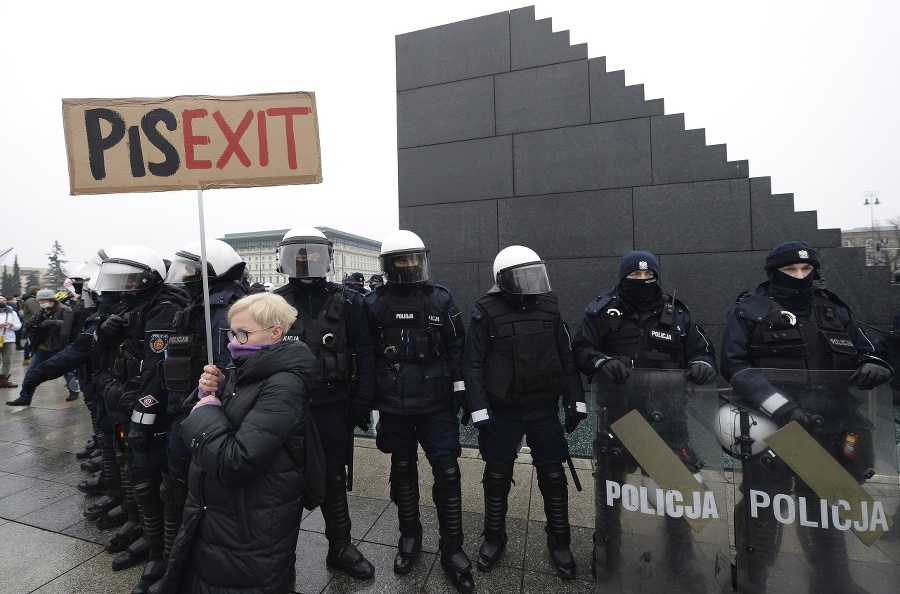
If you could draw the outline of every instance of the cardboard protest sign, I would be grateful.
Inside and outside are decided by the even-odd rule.
[[[317,115],[314,92],[293,92],[223,97],[205,96],[183,96],[167,98],[87,99],[62,99],[71,195],[266,186],[318,183],[322,181]]]

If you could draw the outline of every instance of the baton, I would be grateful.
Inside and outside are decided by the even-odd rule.
[[[350,427],[348,430],[348,454],[347,469],[346,488],[348,492],[352,492],[353,488],[354,457],[354,448],[355,442],[354,427]]]
[[[567,451],[566,457],[568,466],[571,474],[577,491],[581,492],[583,490],[572,459],[571,454]]]

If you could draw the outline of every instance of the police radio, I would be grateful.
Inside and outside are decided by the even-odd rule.
[[[675,305],[674,307],[675,297],[675,291],[673,290],[670,301],[665,304],[661,313],[659,322],[661,326],[667,327],[671,327],[674,323]]]

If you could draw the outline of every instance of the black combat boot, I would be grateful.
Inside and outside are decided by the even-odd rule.
[[[400,536],[398,543],[398,550],[394,562],[394,571],[398,574],[405,574],[409,572],[421,550],[422,542],[422,528],[419,517],[419,492],[418,485],[417,456],[415,452],[409,453],[393,453],[390,474],[390,497],[397,507]]]
[[[137,585],[132,589],[132,594],[145,594],[151,585],[162,577],[165,571],[166,563],[163,558],[164,540],[164,533],[163,503],[160,497],[160,477],[149,476],[142,471],[131,472],[132,489],[139,508],[144,531],[143,536],[148,546],[148,559],[141,577]]]
[[[325,533],[329,543],[329,549],[326,558],[326,566],[341,570],[351,577],[358,579],[370,579],[374,576],[375,570],[373,566],[351,542],[350,536],[351,530],[351,522],[349,513],[346,486],[346,474],[343,466],[326,469],[326,489],[325,498],[320,507],[325,523]]]
[[[568,506],[566,478],[562,464],[545,464],[536,467],[538,483],[544,502],[544,509],[547,520],[545,530],[548,536],[547,544],[551,560],[558,576],[563,579],[571,580],[576,578],[576,564],[570,549],[571,531],[568,519]]]
[[[105,479],[103,478],[102,473],[98,473],[89,479],[86,479],[78,483],[76,487],[79,491],[89,495],[100,495],[105,493],[108,489],[108,485]]]
[[[490,572],[502,555],[507,542],[506,523],[506,516],[508,508],[508,496],[512,482],[513,462],[505,463],[486,461],[483,475],[484,505],[484,541],[480,548],[477,563],[478,569],[483,572]]]
[[[113,559],[111,566],[113,571],[117,571],[129,568],[137,565],[147,560],[149,553],[149,547],[146,541],[141,537],[132,542],[123,552]]]
[[[440,563],[458,592],[472,592],[474,585],[470,561],[462,548],[464,540],[462,526],[461,493],[461,477],[456,457],[445,457],[434,461],[432,468],[434,483],[432,493],[439,522],[440,540]]]
[[[143,527],[140,520],[140,514],[128,474],[124,467],[119,467],[123,496],[122,509],[125,513],[126,519],[105,549],[110,552],[124,551],[133,543],[143,535]],[[98,527],[104,528],[108,516],[102,516],[96,520]],[[124,464],[124,454],[116,453],[117,464]],[[147,558],[145,557],[133,564],[141,562]]]

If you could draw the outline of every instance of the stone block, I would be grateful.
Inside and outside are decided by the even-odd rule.
[[[633,246],[632,198],[630,188],[609,190],[499,199],[497,209],[499,249],[511,245],[524,245],[536,251],[543,259],[566,258],[586,258],[602,256],[619,256]]]
[[[403,148],[493,136],[495,131],[494,82],[493,76],[472,79],[398,92],[397,101],[398,147]]]
[[[496,75],[496,106],[498,135],[586,124],[590,122],[590,105],[587,60],[580,60]]]
[[[401,207],[408,206],[500,198],[513,195],[513,180],[512,137],[506,136],[400,150],[398,154],[399,188],[399,203]]]
[[[481,280],[483,271],[478,262],[462,262],[458,263],[444,262],[433,266],[432,273],[435,284],[442,285],[449,289],[455,302],[462,313],[462,321],[468,325],[471,309],[475,301],[485,292],[478,289],[483,285]]]
[[[397,91],[490,75],[510,70],[509,12],[502,12],[485,16],[399,35],[395,39],[397,67]]]
[[[673,294],[688,307],[694,320],[706,329],[710,326],[724,324],[726,314],[740,294],[767,279],[763,270],[765,253],[749,251],[734,251],[687,254],[681,253],[666,253],[658,256],[660,261],[660,284],[664,291]],[[719,351],[719,342],[714,342],[715,349]]]
[[[653,157],[653,184],[660,184],[748,177],[748,165],[746,161],[727,162],[725,145],[706,146],[705,141],[705,133],[701,130],[685,130],[683,114],[651,117],[651,130]]]
[[[662,99],[644,100],[644,85],[625,86],[625,71],[606,72],[606,57],[589,59],[590,92],[591,98],[591,122],[595,123],[627,119],[664,115],[664,103]]]
[[[729,180],[703,182],[634,188],[634,245],[655,253],[720,252],[751,249],[750,207],[740,184],[733,191]]]
[[[511,68],[515,70],[587,58],[587,44],[570,45],[568,31],[553,32],[551,19],[535,20],[534,6],[509,11],[511,54]]]
[[[617,276],[621,255],[613,257],[557,259],[546,260],[551,286],[559,299],[559,308],[563,319],[569,326],[573,336],[580,326],[584,311],[587,305],[601,294],[613,288],[618,282]]]
[[[497,206],[494,200],[454,203],[400,208],[400,228],[413,231],[419,235],[429,250],[432,263],[492,261],[498,250]]]
[[[889,266],[865,266],[865,247],[851,248],[835,247],[819,249],[821,265],[820,273],[825,280],[828,288],[836,293],[850,308],[859,321],[875,326],[888,326],[896,313],[898,304],[896,287],[891,285],[891,272]],[[869,332],[870,336],[874,336],[875,332]]]
[[[651,185],[650,127],[648,118],[518,134],[514,136],[515,188],[517,196],[561,193],[633,186]]]

